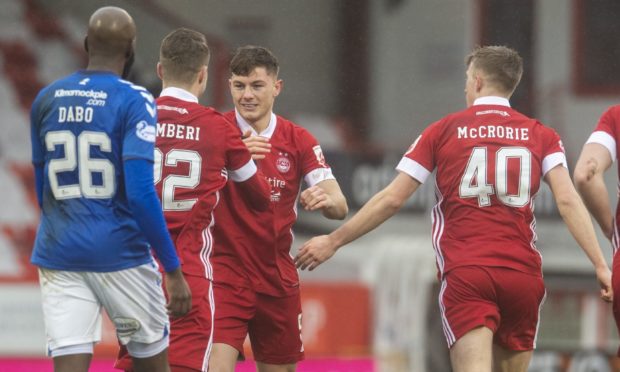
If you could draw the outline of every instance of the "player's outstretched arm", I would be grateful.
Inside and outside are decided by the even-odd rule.
[[[348,207],[346,199],[343,194],[338,183],[335,179],[327,179],[329,180],[324,180],[315,185],[308,188],[301,193],[300,198],[300,202],[303,208],[308,211],[321,210],[325,217],[331,219],[337,219],[341,220],[345,218],[348,212]]]
[[[166,305],[171,316],[181,316],[188,312],[191,306],[191,293],[189,287],[185,281],[181,272],[180,262],[166,226],[159,200],[156,194],[153,182],[153,162],[143,159],[128,159],[123,162],[125,178],[126,192],[127,199],[137,223],[156,253],[166,272],[166,286],[168,290],[169,303]]]
[[[571,181],[568,171],[565,167],[558,165],[546,174],[545,179],[549,185],[553,194],[561,216],[565,222],[569,230],[579,245],[588,257],[594,266],[601,290],[601,298],[606,301],[611,301],[613,297],[613,293],[611,283],[611,273],[598,243],[591,220],[586,208],[574,187]]]
[[[364,235],[380,225],[398,211],[406,201],[419,187],[420,183],[406,174],[401,172],[396,177],[388,186],[374,196],[348,221],[330,234],[316,237],[306,242],[300,249],[295,259],[296,266],[303,270],[307,268],[311,271],[328,259],[342,246]]]
[[[610,205],[609,194],[604,181],[604,173],[611,166],[612,162],[611,156],[606,147],[597,143],[589,143],[584,145],[582,152],[577,162],[573,176],[576,187],[588,209],[600,226],[607,239],[611,239],[613,232],[613,215]]]

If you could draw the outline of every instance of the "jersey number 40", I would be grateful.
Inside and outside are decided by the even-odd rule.
[[[530,201],[531,176],[531,153],[527,148],[521,147],[508,147],[500,148],[495,154],[495,188],[487,180],[487,170],[488,166],[487,151],[487,147],[477,147],[472,150],[466,167],[460,182],[459,195],[462,198],[477,198],[479,207],[491,206],[491,195],[496,194],[498,200],[505,205],[512,207],[523,207]],[[508,181],[509,171],[509,159],[513,159],[519,163],[516,193],[509,193]]]

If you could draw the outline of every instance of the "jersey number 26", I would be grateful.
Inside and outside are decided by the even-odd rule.
[[[83,131],[77,137],[70,131],[62,130],[47,132],[45,136],[45,144],[48,151],[54,151],[58,145],[64,149],[64,157],[50,160],[48,166],[48,176],[52,193],[57,200],[83,197],[93,199],[102,199],[111,198],[115,192],[115,175],[113,163],[109,159],[90,158],[91,147],[98,147],[101,152],[111,152],[111,140],[105,132]],[[78,168],[78,184],[59,185],[58,173],[65,172],[73,172]],[[100,185],[93,185],[93,173],[100,173],[102,181]]]

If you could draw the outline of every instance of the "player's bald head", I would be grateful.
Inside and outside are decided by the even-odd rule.
[[[133,51],[133,44],[136,34],[136,26],[131,16],[123,9],[111,6],[100,8],[93,13],[89,21],[86,44],[89,55],[99,55],[106,56],[125,55]]]

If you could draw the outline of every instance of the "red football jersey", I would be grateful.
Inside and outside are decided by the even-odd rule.
[[[396,168],[423,183],[436,168],[436,192],[437,202],[432,211],[432,241],[436,254],[437,265],[441,276],[456,267],[469,265],[505,267],[537,275],[541,275],[541,257],[535,245],[534,198],[539,189],[541,179],[549,170],[559,165],[566,166],[565,154],[559,135],[552,129],[511,109],[507,99],[498,97],[484,97],[476,100],[473,106],[465,110],[445,117],[426,128],[405,154]]]
[[[620,105],[616,105],[609,108],[601,117],[593,133],[591,134],[586,143],[597,143],[606,147],[610,154],[612,161],[615,162],[618,157],[617,141],[620,140]],[[618,250],[620,242],[619,236],[620,216],[620,202],[619,202],[616,209],[616,214],[614,222],[614,232],[612,236],[612,244],[614,251]],[[620,162],[618,165],[619,176],[620,178]],[[618,194],[620,197],[620,183],[618,189]]]
[[[297,202],[303,179],[309,187],[327,179],[334,179],[331,169],[325,160],[317,140],[305,129],[273,113],[268,128],[258,135],[270,138],[271,151],[265,158],[257,161],[257,165],[271,185],[271,206],[269,210],[262,212],[251,210],[242,203],[239,187],[229,181],[222,194],[220,205],[215,212],[214,238],[216,246],[212,262],[215,270],[214,281],[250,286],[258,292],[276,296],[292,293],[299,285],[299,279],[290,251],[294,237],[292,227],[297,217]],[[241,116],[233,112],[225,114],[243,133],[252,128]]]
[[[212,109],[199,104],[197,98],[188,92],[177,88],[165,88],[157,100],[158,117],[155,156],[155,180],[157,192],[160,197],[167,225],[182,263],[183,273],[202,276],[212,279],[212,268],[210,262],[213,245],[211,230],[213,222],[212,212],[219,200],[219,190],[223,188],[229,178],[233,181],[242,182],[253,176],[257,169],[246,146],[241,140],[239,131],[221,114]]]

